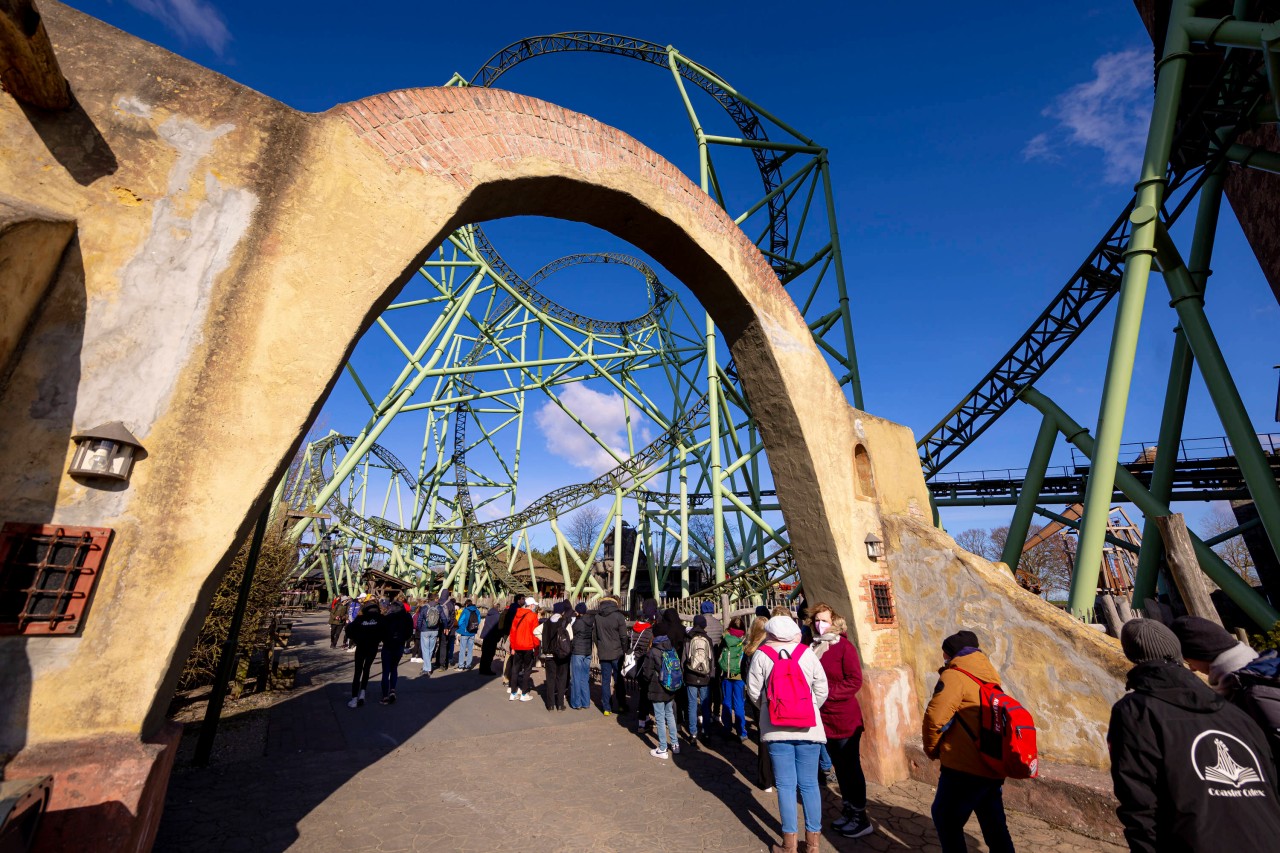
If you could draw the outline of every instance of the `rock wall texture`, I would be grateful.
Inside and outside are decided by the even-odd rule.
[[[1019,587],[1004,564],[993,564],[960,549],[949,536],[919,519],[897,516],[887,522],[893,546],[892,562],[902,631],[903,660],[914,672],[917,693],[925,702],[932,695],[941,661],[941,640],[961,628],[974,630],[1003,680],[1002,687],[1035,714],[1040,752],[1048,760],[1101,768],[1108,766],[1105,736],[1111,705],[1124,693],[1124,676],[1130,666],[1120,653],[1118,641],[1067,616],[1064,612]]]

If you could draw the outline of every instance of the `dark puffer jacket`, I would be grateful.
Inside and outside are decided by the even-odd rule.
[[[389,644],[402,645],[409,640],[413,632],[413,620],[411,615],[407,612],[399,601],[392,603],[387,612],[383,616],[383,639]]]
[[[594,634],[598,656],[601,661],[617,660],[623,656],[625,642],[628,651],[630,647],[627,620],[617,604],[609,599],[600,604],[594,622]]]
[[[573,633],[571,654],[590,657],[594,636],[594,627],[595,615],[589,612],[576,618],[573,622]]]
[[[1211,850],[1248,851],[1274,849],[1280,834],[1280,807],[1271,776],[1272,758],[1266,738],[1249,716],[1204,685],[1195,674],[1173,662],[1159,661],[1138,665],[1127,675],[1130,692],[1113,706],[1108,735],[1114,789],[1120,805],[1117,809],[1131,852],[1188,853]]]
[[[640,660],[638,679],[641,686],[645,687],[649,699],[654,702],[666,702],[673,701],[677,694],[666,690],[662,683],[662,658],[666,651],[674,651],[672,644],[666,636],[657,636],[653,641],[650,649]]]

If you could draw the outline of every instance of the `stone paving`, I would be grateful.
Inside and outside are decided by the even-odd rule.
[[[348,709],[351,654],[329,649],[323,616],[307,616],[294,629],[302,669],[297,690],[265,712],[267,725],[235,724],[210,768],[196,769],[181,752],[171,781],[156,851],[307,851],[311,853],[374,851],[637,851],[763,851],[779,836],[776,796],[754,786],[755,747],[724,740],[662,761],[648,755],[654,737],[635,734],[630,718],[604,717],[596,710],[549,712],[538,702],[508,702],[499,678],[450,671],[423,678],[419,664],[402,663],[397,705],[379,706],[376,664],[369,705]],[[825,848],[837,851],[939,850],[929,817],[932,788],[914,781],[888,787],[869,785],[869,812],[880,831],[857,841],[826,833]],[[1069,833],[1030,816],[1010,813],[1011,831],[1020,848],[1059,853],[1124,849]],[[826,825],[838,815],[839,799],[832,787],[824,796]],[[985,850],[976,821],[970,821],[971,850]],[[237,730],[250,740],[234,742]]]

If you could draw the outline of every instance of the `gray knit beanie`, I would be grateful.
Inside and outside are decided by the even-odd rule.
[[[1181,664],[1182,660],[1180,644],[1175,634],[1167,627],[1158,621],[1150,619],[1133,619],[1123,626],[1120,638],[1124,655],[1135,664],[1163,660]]]

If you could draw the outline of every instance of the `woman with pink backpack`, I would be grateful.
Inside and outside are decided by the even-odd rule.
[[[774,616],[765,623],[766,641],[752,658],[746,681],[748,699],[760,709],[759,724],[762,747],[768,748],[772,762],[783,837],[782,844],[773,846],[772,853],[797,853],[798,834],[797,787],[804,808],[805,828],[805,853],[818,853],[821,839],[821,795],[817,781],[819,753],[827,738],[818,710],[828,696],[828,682],[821,663],[801,640],[801,629],[790,616]]]

